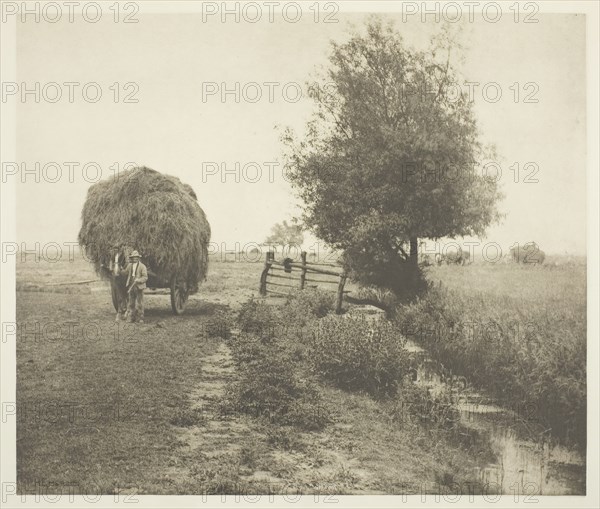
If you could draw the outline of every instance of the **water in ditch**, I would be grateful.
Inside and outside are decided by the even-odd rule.
[[[425,350],[407,339],[406,347],[415,354],[418,364],[415,383],[427,386],[430,391],[451,390],[460,412],[460,418],[462,426],[487,436],[496,459],[493,463],[483,463],[478,466],[476,473],[481,484],[488,493],[512,495],[519,500],[534,502],[537,495],[585,495],[585,459],[580,452],[557,443],[552,437],[525,408],[514,410],[497,405],[483,394],[468,386],[465,379],[442,377],[439,365],[430,358]],[[356,313],[371,319],[382,319],[381,313],[372,312],[366,314]]]
[[[461,424],[466,428],[485,433],[496,457],[496,463],[486,463],[479,466],[477,473],[480,483],[491,492],[517,496],[522,500],[540,495],[585,495],[585,460],[579,452],[558,444],[525,408],[515,411],[495,404],[483,395],[471,389],[460,378],[451,382],[452,388],[460,412]],[[417,354],[420,359],[416,382],[428,386],[431,391],[446,389],[449,382],[440,376],[438,366],[430,359],[422,348],[411,342],[407,342],[407,348]]]

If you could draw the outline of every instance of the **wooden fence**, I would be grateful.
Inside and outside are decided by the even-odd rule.
[[[316,288],[321,284],[337,285],[336,313],[341,314],[344,294],[349,292],[343,290],[348,276],[339,265],[323,263],[306,263],[307,252],[301,252],[301,262],[295,262],[288,258],[282,261],[276,261],[273,252],[267,252],[264,269],[261,275],[259,292],[263,297],[269,294],[284,295],[290,294],[273,288],[286,288],[295,289]],[[322,279],[318,276],[327,276],[329,279]]]

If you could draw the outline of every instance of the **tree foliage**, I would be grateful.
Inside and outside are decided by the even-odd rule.
[[[418,51],[408,48],[397,30],[376,18],[367,22],[365,34],[356,33],[344,44],[332,43],[329,65],[321,79],[322,86],[308,88],[317,109],[308,125],[305,139],[299,142],[289,129],[282,138],[287,147],[291,180],[305,204],[303,221],[320,238],[334,247],[345,251],[347,259],[364,281],[395,288],[402,283],[389,277],[405,272],[401,265],[410,261],[416,267],[417,242],[420,237],[432,239],[483,234],[486,227],[498,218],[495,205],[500,196],[496,182],[482,174],[480,164],[488,156],[479,140],[479,132],[469,97],[453,84],[462,83],[451,64],[452,52],[461,49],[446,30],[433,39],[429,51]]]
[[[285,220],[281,223],[277,223],[271,228],[271,233],[265,241],[266,244],[284,246],[301,246],[304,240],[304,236],[300,225],[294,224],[290,224]]]

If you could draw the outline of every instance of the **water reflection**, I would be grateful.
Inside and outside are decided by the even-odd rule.
[[[485,493],[512,495],[524,501],[534,501],[533,497],[541,495],[585,495],[585,460],[578,451],[557,444],[543,427],[536,421],[533,413],[522,409],[516,411],[494,404],[488,397],[468,386],[465,378],[442,376],[442,367],[428,356],[424,348],[406,339],[406,348],[415,354],[417,361],[417,368],[413,376],[415,383],[427,386],[431,393],[450,391],[460,411],[461,424],[466,428],[487,435],[496,458],[495,462],[482,464],[478,467],[476,473]],[[372,312],[364,317],[370,321],[381,319],[381,314]]]
[[[488,493],[509,494],[525,498],[540,495],[578,495],[585,494],[585,461],[578,452],[555,443],[544,428],[534,419],[530,419],[527,412],[516,412],[488,402],[488,398],[468,387],[463,377],[449,380],[441,375],[439,366],[427,356],[423,349],[413,343],[408,342],[407,348],[417,354],[420,359],[416,376],[416,383],[425,385],[433,392],[451,389],[460,412],[462,426],[487,433],[497,462],[480,465],[477,472],[480,482]]]

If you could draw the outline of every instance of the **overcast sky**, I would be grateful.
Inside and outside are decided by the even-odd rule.
[[[104,95],[97,103],[85,102],[78,86],[71,104],[65,96],[56,103],[34,102],[32,96],[17,108],[17,159],[33,170],[36,162],[61,164],[64,174],[56,183],[34,182],[33,174],[17,190],[17,233],[19,242],[76,241],[82,207],[89,184],[83,177],[81,167],[90,161],[99,164],[104,178],[111,176],[109,167],[131,161],[174,175],[193,186],[211,224],[214,241],[234,250],[235,243],[262,242],[273,224],[298,214],[293,192],[277,167],[271,180],[266,162],[281,161],[282,150],[276,126],[289,126],[301,133],[313,107],[308,98],[294,102],[298,87],[285,85],[309,81],[317,65],[326,64],[330,40],[343,41],[349,37],[349,23],[363,24],[364,14],[337,13],[338,24],[315,23],[306,16],[298,23],[203,22],[201,15],[138,14],[139,24],[112,23],[107,15],[98,23],[24,23],[17,27],[17,74],[19,83],[98,82]],[[550,253],[586,253],[586,96],[584,15],[538,15],[539,24],[516,24],[506,16],[496,24],[481,22],[463,25],[464,61],[462,72],[471,82],[498,82],[503,95],[496,103],[483,100],[480,86],[475,92],[475,109],[485,142],[495,143],[501,156],[504,222],[489,229],[488,239],[505,248],[514,243],[534,240]],[[434,23],[403,22],[399,16],[392,16],[408,44],[423,48],[431,34],[441,28]],[[249,166],[245,176],[258,182],[235,182],[235,165],[260,164],[261,178]],[[231,174],[207,174],[207,163],[224,164]],[[261,85],[262,98],[254,102],[258,88],[246,84],[274,82],[272,101],[267,86]],[[527,162],[537,164],[536,184],[523,182],[533,167],[523,168]],[[230,93],[222,100],[221,87],[234,90],[238,81],[240,89],[240,103]],[[71,183],[64,162],[79,162]],[[518,183],[509,167],[516,162],[521,170]],[[124,95],[133,92],[137,103],[123,103]],[[519,103],[514,101],[513,83],[520,84]],[[112,85],[119,82],[119,103],[115,103]],[[130,81],[138,84],[139,90],[123,87]],[[523,103],[529,93],[538,103]],[[88,178],[95,178],[95,168],[89,167]],[[218,93],[203,97],[207,87]],[[47,87],[49,98],[55,93]]]

